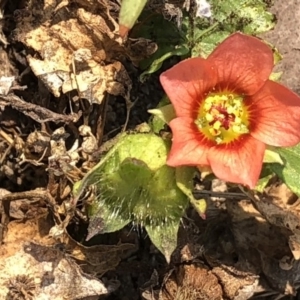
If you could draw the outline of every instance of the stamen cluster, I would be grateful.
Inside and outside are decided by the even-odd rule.
[[[202,131],[208,139],[216,142],[217,144],[228,143],[238,138],[241,134],[245,134],[249,132],[248,125],[249,125],[247,108],[243,102],[243,97],[232,93],[210,93],[203,102],[199,109],[198,115],[195,123],[201,132]]]

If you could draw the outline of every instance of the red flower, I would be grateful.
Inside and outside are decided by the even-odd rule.
[[[176,118],[169,123],[173,133],[173,144],[167,160],[167,164],[174,167],[184,165],[196,166],[201,165],[209,165],[217,177],[223,180],[248,185],[251,189],[255,186],[260,174],[266,145],[279,146],[293,146],[300,142],[300,97],[282,85],[268,79],[272,71],[273,65],[273,55],[271,49],[259,39],[239,33],[235,33],[222,42],[211,54],[207,59],[195,58],[184,60],[162,74],[160,78],[161,83],[172,103],[176,113]]]

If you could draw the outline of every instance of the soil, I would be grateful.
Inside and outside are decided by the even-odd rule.
[[[277,47],[279,51],[283,56],[283,60],[277,65],[277,70],[283,72],[281,79],[281,82],[285,84],[295,92],[300,93],[300,86],[298,78],[298,75],[300,71],[300,67],[298,63],[294,63],[300,59],[300,37],[297,28],[299,28],[300,22],[299,16],[300,14],[300,4],[298,0],[293,1],[275,1],[274,5],[270,11],[276,15],[277,19],[277,23],[275,29],[263,35],[265,39]]]
[[[37,77],[32,70],[41,56],[28,41],[28,29],[18,27],[17,23],[29,17],[25,1],[14,3],[1,0],[0,5],[4,11],[1,54],[1,65],[0,76],[14,77],[11,91],[0,97],[0,181],[1,217],[0,236],[2,243],[0,250],[1,263],[0,282],[7,296],[0,292],[0,299],[51,299],[47,298],[36,298],[37,291],[54,299],[96,299],[119,300],[160,299],[213,299],[300,299],[299,286],[300,256],[297,232],[299,221],[293,210],[298,212],[297,203],[298,198],[283,184],[276,180],[268,186],[266,194],[258,201],[251,193],[247,199],[208,199],[209,206],[206,220],[201,219],[191,207],[183,219],[178,235],[178,247],[172,256],[171,263],[167,264],[163,255],[154,247],[143,228],[131,225],[115,233],[96,236],[86,242],[88,221],[81,215],[83,204],[79,203],[77,213],[68,220],[68,209],[63,205],[70,200],[72,184],[80,179],[83,173],[101,157],[100,145],[121,131],[127,120],[127,112],[130,108],[127,129],[131,130],[137,125],[150,119],[147,109],[156,107],[164,94],[159,82],[159,72],[150,76],[143,82],[139,81],[140,70],[132,63],[132,48],[126,49],[127,59],[120,59],[132,80],[130,84],[122,84],[114,78],[107,82],[102,95],[94,94],[88,100],[80,100],[74,91],[54,97],[46,85],[47,78]],[[276,16],[277,22],[275,29],[261,36],[277,47],[283,58],[275,70],[283,72],[281,82],[300,95],[300,34],[300,0],[281,1],[275,0],[271,10]],[[80,125],[90,126],[97,141],[91,152],[86,152],[84,156],[72,156],[72,146],[76,147],[76,141],[80,139],[80,146],[86,136],[80,134]],[[106,56],[105,75],[109,74],[110,66],[120,71],[117,75],[127,82],[122,68]],[[54,224],[68,224],[65,235],[61,240],[60,227]],[[165,63],[160,72],[175,63],[175,58]],[[46,281],[49,287],[55,283],[51,290],[41,289],[41,283]],[[61,18],[65,13],[62,0],[62,8],[56,12]],[[36,9],[36,22],[43,18]],[[129,101],[127,90],[131,83],[132,88]],[[98,289],[97,297],[90,291]],[[113,50],[118,48],[116,38]],[[71,3],[70,10],[77,6]],[[216,192],[220,183],[216,181]],[[28,63],[28,54],[32,60]]]

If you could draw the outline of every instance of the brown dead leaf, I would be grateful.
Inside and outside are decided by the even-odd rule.
[[[294,295],[296,290],[299,286],[299,259],[299,238],[299,219],[298,214],[291,206],[287,204],[292,195],[285,189],[281,188],[279,193],[273,194],[274,198],[266,195],[264,196],[249,194],[251,198],[252,202],[248,200],[236,202],[227,200],[226,204],[228,213],[231,215],[236,248],[240,255],[239,261],[244,259],[244,266],[254,274],[263,274],[267,280],[269,287],[265,288],[265,292],[272,290],[280,294]],[[220,278],[226,278],[222,272]],[[234,270],[231,274],[238,274]],[[228,282],[234,282],[231,278]]]
[[[112,29],[108,27],[107,22],[101,15],[90,12],[76,5],[71,5],[63,8],[60,3],[59,10],[56,9],[57,1],[51,0],[46,0],[43,5],[37,1],[31,1],[31,5],[33,12],[29,18],[19,20],[17,28],[17,39],[22,42],[27,46],[39,53],[41,59],[36,56],[28,56],[27,58],[30,66],[36,76],[40,78],[52,93],[57,97],[62,93],[66,93],[73,90],[78,90],[80,96],[86,98],[92,103],[101,103],[106,92],[126,96],[124,90],[129,91],[131,87],[127,82],[117,82],[115,78],[119,72],[126,72],[120,67],[120,63],[116,61],[117,55],[122,49],[121,45],[122,41],[120,37],[116,34],[117,28]],[[94,12],[98,7],[88,7]],[[93,4],[98,6],[97,2]]]
[[[5,48],[1,45],[0,48],[0,65],[2,66],[0,70],[0,74],[1,82],[5,81],[6,82],[4,86],[0,85],[1,87],[0,93],[5,95],[10,89],[12,87],[10,83],[14,77],[18,74],[18,72],[16,68],[12,63],[9,57],[8,53]],[[0,35],[1,37],[1,32]]]
[[[181,265],[177,268],[172,271],[171,274],[167,275],[159,298],[161,300],[171,300],[175,299],[190,300],[204,299],[211,300],[219,300],[223,299],[222,292],[222,288],[218,281],[217,277],[206,267],[198,262],[197,264],[193,265]]]
[[[286,184],[277,182],[272,184],[265,189],[266,194],[272,198],[272,203],[283,208],[285,208],[289,207],[293,199],[294,197],[295,199],[295,194],[288,188]]]
[[[3,76],[1,77],[0,78],[0,94],[5,96],[8,95],[12,88],[15,78],[14,76],[9,77]]]
[[[220,284],[223,288],[224,293],[228,299],[241,300],[248,299],[252,297],[256,291],[259,281],[259,276],[246,272],[239,270],[234,267],[228,267],[222,264],[221,266],[213,268],[212,272],[218,279]]]
[[[289,237],[289,246],[295,260],[299,260],[300,258],[300,237],[297,235],[293,235]]]
[[[290,230],[297,235],[300,234],[300,228],[299,217],[291,211],[277,206],[270,202],[266,199],[262,199],[261,201],[256,202],[256,205],[258,209],[265,218],[272,224],[279,227],[286,228]]]
[[[290,260],[288,268],[282,264],[285,257],[279,262],[275,259],[267,254],[261,253],[261,264],[264,274],[267,274],[268,281],[270,282],[274,289],[279,290],[282,294],[291,295],[296,295],[296,291],[299,287],[299,281],[300,261]]]
[[[107,294],[115,290],[119,286],[114,282],[108,283],[106,287],[101,281],[94,277],[83,273],[76,263],[56,246],[56,242],[46,236],[49,229],[49,223],[45,217],[36,220],[24,223],[10,222],[8,226],[8,233],[5,238],[4,243],[0,248],[1,259],[0,266],[0,299],[7,299],[8,296],[19,296],[15,299],[23,299],[32,295],[32,299],[48,299],[50,294],[53,300],[69,299],[72,300],[79,299],[90,296],[97,296]]]
[[[83,271],[89,274],[93,274],[101,276],[105,273],[110,270],[114,270],[120,262],[125,253],[132,250],[135,246],[131,244],[106,245],[99,245],[87,247],[79,243],[74,240],[69,236],[68,241],[64,240],[67,244],[67,250],[70,256],[78,261],[82,267]]]
[[[285,203],[281,203],[281,206],[273,204],[272,197],[255,197],[254,199],[256,207],[262,215],[269,223],[277,227],[286,229],[292,233],[286,235],[290,246],[290,249],[294,255],[294,259],[299,259],[298,249],[300,248],[300,212],[291,206],[287,208],[286,207]]]
[[[143,40],[139,43],[124,44],[118,33],[119,28],[117,23],[111,15],[111,1],[75,1],[72,5],[67,1],[60,2],[53,0],[46,0],[43,4],[37,0],[32,0],[31,5],[32,13],[26,18],[19,18],[16,31],[16,39],[37,52],[40,55],[28,55],[27,58],[30,66],[35,75],[42,80],[49,90],[57,97],[73,90],[77,90],[80,97],[88,99],[90,103],[101,104],[106,92],[115,95],[121,95],[128,100],[131,87],[131,81],[121,62],[127,57],[131,58],[135,63],[144,58],[146,53],[152,54],[157,49],[149,42]],[[142,45],[145,51],[135,51],[136,47],[140,49]],[[117,10],[118,6],[112,9]]]
[[[236,246],[243,251],[253,249],[261,251],[263,253],[267,253],[271,257],[288,255],[289,251],[287,244],[287,239],[289,235],[289,231],[283,228],[280,228],[270,225],[263,217],[253,206],[251,202],[246,200],[237,202],[228,200],[226,203],[227,209],[232,219],[232,225]],[[251,259],[256,258],[252,255]],[[277,246],[281,244],[281,247]]]

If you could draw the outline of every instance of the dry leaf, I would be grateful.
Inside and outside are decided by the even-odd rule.
[[[7,296],[17,295],[19,299],[24,299],[31,294],[34,300],[50,299],[57,300],[68,299],[73,300],[91,296],[105,295],[115,290],[118,286],[115,282],[109,283],[105,286],[101,281],[94,277],[83,273],[76,263],[68,256],[56,246],[56,242],[46,237],[46,233],[49,229],[49,223],[46,217],[36,220],[24,223],[10,222],[8,226],[8,232],[4,241],[4,245],[1,245],[0,251],[2,259],[0,263],[0,299],[6,299]]]
[[[77,90],[80,96],[87,99],[92,103],[100,104],[106,92],[127,97],[131,87],[131,82],[124,67],[117,59],[126,55],[122,40],[117,33],[118,29],[112,18],[107,14],[107,10],[97,2],[90,6],[86,2],[84,8],[77,5],[69,5],[66,1],[57,8],[57,1],[47,0],[42,3],[36,0],[31,2],[32,13],[26,18],[20,18],[16,31],[16,39],[22,42],[28,47],[35,50],[39,55],[32,56],[28,55],[27,59],[32,70],[37,77],[41,79],[51,92],[57,97],[73,90]],[[119,76],[126,81],[118,81]],[[92,13],[98,10],[103,14]]]
[[[222,292],[222,288],[218,281],[217,277],[206,267],[199,263],[194,265],[181,265],[177,268],[170,274],[166,276],[165,282],[162,290],[160,294],[160,300],[171,300],[175,299],[190,300],[195,300],[199,299],[208,300],[219,300],[223,299]]]
[[[228,267],[223,265],[218,267],[213,268],[212,273],[217,276],[225,294],[227,299],[241,300],[248,299],[252,297],[256,291],[259,281],[259,276],[252,274],[248,272],[244,272],[234,267]]]
[[[69,254],[79,262],[85,272],[91,274],[96,274],[101,276],[109,270],[113,270],[117,267],[121,260],[124,254],[134,248],[134,244],[130,244],[106,245],[99,245],[87,247],[73,240],[69,237],[67,250]]]

